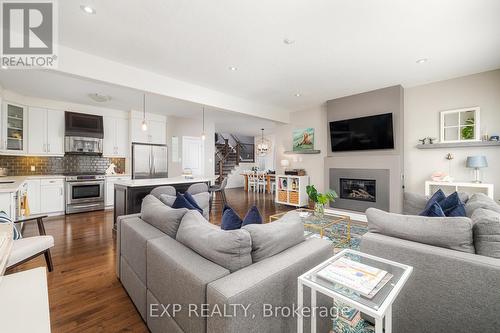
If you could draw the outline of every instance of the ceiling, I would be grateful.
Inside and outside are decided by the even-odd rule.
[[[60,19],[60,43],[72,48],[243,98],[295,111],[320,104],[329,99],[397,84],[409,86],[475,73],[500,67],[500,1],[496,0],[380,0],[376,1],[356,0],[277,0],[273,1],[197,0],[99,1],[95,0],[59,1]],[[96,15],[87,15],[79,8],[82,3],[89,4],[96,9]],[[429,58],[427,62],[419,64],[415,61],[422,58]],[[283,43],[284,37],[293,40],[292,44]],[[228,70],[230,66],[238,67],[235,71]]]
[[[134,110],[143,110],[143,92],[136,90],[91,80],[70,76],[52,71],[32,70],[1,70],[0,75],[0,85],[4,88],[22,95],[44,99],[61,101],[127,111]],[[216,131],[253,136],[259,134],[261,127],[270,130],[276,126],[275,122],[234,112],[212,108],[205,108],[206,120],[215,123]],[[201,124],[203,106],[199,104],[158,95],[148,94],[146,100],[146,108],[147,112],[188,118],[199,119]],[[89,97],[89,93],[98,93],[104,95],[111,96],[111,100],[103,103],[95,102]]]

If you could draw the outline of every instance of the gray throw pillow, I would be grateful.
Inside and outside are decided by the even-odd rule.
[[[190,210],[185,215],[182,220],[178,231],[176,240],[183,244],[205,258],[233,272],[252,264],[251,249],[252,251],[252,242],[249,233],[245,230],[239,230],[225,231],[205,220],[198,211]]]
[[[500,213],[500,206],[492,199],[485,194],[481,193],[474,193],[465,205],[466,213],[467,217],[471,217],[476,209],[481,208],[488,209]]]
[[[250,233],[252,241],[252,258],[253,262],[258,262],[279,253],[304,241],[304,227],[301,219],[297,212],[292,211],[286,214],[277,221],[265,224],[252,224],[246,225],[241,228],[246,230]]]
[[[366,212],[369,232],[376,233],[407,240],[454,250],[469,253],[475,253],[473,242],[472,222],[469,218],[463,217],[431,217],[395,214],[372,208],[369,208]]]
[[[176,199],[176,195],[162,194],[159,197],[159,198],[161,201],[161,202],[170,207],[172,207]]]
[[[482,208],[478,208],[474,212],[472,216],[473,225],[474,243],[477,254],[500,259],[500,213]]]
[[[209,210],[210,194],[207,192],[202,192],[204,193],[200,193],[192,195],[196,202],[203,211],[203,216],[208,222],[209,218]],[[170,207],[173,205],[176,199],[176,195],[162,194],[160,196],[160,200],[166,205]]]
[[[153,195],[147,195],[143,200],[141,208],[141,219],[155,227],[174,239],[175,238],[181,221],[188,210],[184,208],[180,209],[174,209],[164,204]]]

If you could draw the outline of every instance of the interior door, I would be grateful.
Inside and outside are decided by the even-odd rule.
[[[30,136],[28,143],[28,153],[34,155],[45,155],[47,152],[47,144],[46,139],[47,131],[47,121],[46,116],[48,111],[45,109],[34,107],[29,108],[28,132]]]
[[[64,155],[64,140],[65,122],[65,118],[64,111],[56,110],[47,110],[47,137],[48,153],[51,155]]]
[[[199,176],[204,174],[204,162],[203,157],[204,153],[203,140],[199,137],[191,137],[183,136],[182,141],[182,165],[183,169],[191,169],[192,173]]]

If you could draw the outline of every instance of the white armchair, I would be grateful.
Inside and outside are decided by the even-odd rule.
[[[15,221],[13,223],[24,223],[36,221],[38,228],[39,236],[28,237],[14,240],[10,254],[7,260],[7,269],[9,269],[17,266],[43,254],[44,255],[49,273],[53,270],[53,265],[50,253],[50,249],[54,246],[54,237],[46,234],[43,222],[43,218],[47,218],[47,215],[34,215],[29,217]]]

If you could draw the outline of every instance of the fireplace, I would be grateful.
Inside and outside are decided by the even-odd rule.
[[[340,198],[349,200],[353,200],[371,202],[376,202],[376,180],[361,179],[343,178],[339,179]]]
[[[390,171],[387,169],[363,169],[341,168],[329,168],[329,187],[338,194],[338,198],[330,206],[334,208],[356,211],[364,213],[367,209],[372,207],[387,211],[390,209]]]

